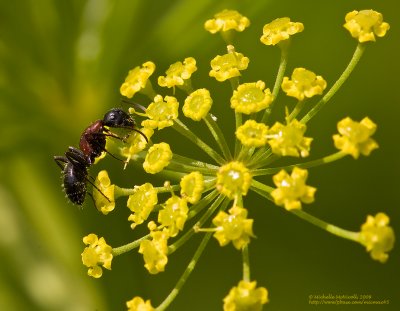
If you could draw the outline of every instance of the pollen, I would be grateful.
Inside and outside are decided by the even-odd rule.
[[[236,138],[240,141],[242,145],[250,147],[260,147],[266,145],[267,141],[268,127],[263,123],[258,123],[253,120],[248,120],[236,130]]]
[[[190,80],[191,76],[197,69],[196,64],[196,60],[192,57],[187,57],[183,62],[177,62],[171,65],[166,72],[166,76],[160,76],[158,79],[158,84],[162,87],[166,87],[170,88],[176,86],[182,86],[185,84],[185,80]]]
[[[167,252],[168,254],[168,248],[167,244],[169,236],[165,231],[152,231],[151,234],[152,240],[143,240],[140,244],[139,253],[142,254],[145,262],[145,267],[149,272],[151,274],[156,274],[160,272],[164,271],[166,265],[168,261]]]
[[[189,203],[194,204],[198,202],[204,189],[204,178],[202,174],[196,171],[182,177],[181,182],[180,180],[181,192],[181,196],[186,199]]]
[[[214,19],[210,19],[206,21],[204,26],[206,30],[213,34],[214,34],[220,31],[224,32],[230,30],[235,30],[241,32],[247,28],[251,24],[248,18],[243,16],[238,12],[234,10],[228,10],[226,9],[214,15]]]
[[[133,212],[128,218],[129,221],[133,221],[130,228],[134,229],[138,225],[143,223],[148,217],[157,203],[158,201],[157,194],[157,190],[153,186],[153,185],[149,183],[145,183],[135,189],[135,193],[129,196],[127,203],[127,207]]]
[[[94,184],[100,191],[93,189],[93,197],[95,204],[96,208],[105,215],[114,210],[115,206],[114,191],[115,185],[111,184],[110,179],[106,170],[101,170],[98,174]]]
[[[83,240],[84,244],[88,245],[84,250],[81,255],[83,264],[88,268],[88,275],[99,279],[102,275],[102,267],[106,269],[111,270],[111,263],[113,258],[112,251],[112,247],[108,245],[103,237],[99,238],[97,235],[92,233],[84,237]]]
[[[185,100],[182,110],[185,116],[195,121],[199,121],[206,116],[211,108],[213,101],[210,95],[210,93],[206,88],[196,90],[189,95]]]
[[[125,81],[120,88],[121,95],[131,98],[138,92],[146,88],[148,83],[150,83],[149,78],[153,73],[155,69],[155,63],[148,61],[143,64],[142,67],[138,66],[133,69],[129,71],[128,75],[125,80]]]
[[[149,119],[142,121],[141,126],[153,129],[162,129],[173,125],[173,121],[178,118],[178,110],[179,104],[176,98],[172,96],[165,96],[164,98],[160,95],[155,96],[153,101],[146,110],[146,114]]]
[[[183,230],[186,221],[188,216],[188,208],[186,199],[174,195],[165,202],[164,207],[158,214],[158,222],[165,227],[170,237],[175,237],[179,232]]]
[[[224,311],[233,311],[244,310],[261,311],[263,307],[262,306],[268,302],[268,292],[266,288],[262,287],[256,287],[257,284],[256,281],[251,282],[247,281],[241,280],[237,286],[232,288],[227,296],[223,299],[224,303]]]

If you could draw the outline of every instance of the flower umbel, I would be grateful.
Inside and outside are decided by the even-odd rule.
[[[317,158],[310,148],[313,138],[304,136],[310,120],[329,102],[351,74],[368,45],[359,43],[349,63],[338,79],[324,95],[327,84],[323,78],[308,70],[296,66],[290,77],[286,77],[291,36],[304,30],[303,24],[291,22],[289,18],[279,18],[264,26],[261,41],[267,45],[278,45],[281,55],[275,81],[271,83],[271,91],[259,78],[274,76],[268,72],[274,65],[255,62],[256,67],[242,76],[242,71],[248,68],[249,58],[237,52],[232,44],[233,34],[248,27],[249,20],[236,11],[224,10],[204,24],[211,33],[220,32],[227,45],[227,54],[214,57],[209,75],[219,81],[229,80],[231,88],[225,89],[226,85],[211,81],[209,87],[192,88],[192,75],[198,68],[193,56],[171,65],[164,76],[158,78],[159,95],[153,90],[149,79],[156,66],[150,61],[132,70],[120,90],[124,96],[131,97],[138,92],[147,95],[148,99],[135,101],[128,111],[142,120],[139,134],[136,127],[108,128],[100,135],[108,139],[103,155],[113,155],[114,150],[120,151],[126,165],[131,159],[143,166],[142,174],[135,173],[127,178],[130,188],[120,187],[112,184],[106,171],[101,171],[94,183],[93,196],[97,209],[106,214],[115,208],[115,198],[126,197],[132,234],[140,236],[124,245],[112,249],[103,239],[91,234],[83,239],[87,246],[82,254],[83,263],[89,268],[89,275],[99,278],[103,268],[110,269],[112,258],[137,248],[143,256],[145,269],[151,274],[163,272],[172,254],[189,242],[197,243],[193,236],[201,236],[201,241],[172,290],[158,306],[153,307],[149,301],[136,296],[126,304],[129,310],[165,311],[181,290],[213,236],[221,247],[231,243],[242,257],[242,279],[224,299],[224,310],[235,311],[261,310],[268,301],[268,291],[262,287],[257,288],[250,275],[250,248],[257,247],[256,243],[249,243],[254,236],[253,225],[260,227],[255,210],[268,206],[281,206],[296,216],[334,235],[362,244],[374,260],[385,262],[394,244],[394,231],[389,225],[389,217],[382,213],[368,217],[360,232],[352,232],[328,223],[304,211],[302,205],[314,202],[316,189],[307,184],[308,170],[336,161],[348,155],[358,158],[360,154],[368,155],[379,145],[371,138],[377,127],[368,117],[357,123],[348,117],[338,123],[338,134],[333,136],[335,146],[340,150]],[[389,28],[380,14],[371,10],[348,13],[345,27],[361,42],[372,41],[378,36],[383,36]],[[59,166],[73,167],[79,173],[82,165],[82,176],[92,184],[88,166],[80,159],[59,157]],[[239,45],[254,55],[260,55],[253,50],[258,45],[245,43]],[[290,96],[298,100],[294,107],[286,103]],[[263,200],[248,202],[251,195],[259,195]],[[183,103],[182,110],[185,117],[178,118],[179,102]],[[324,94],[317,102],[310,98]],[[140,235],[147,226],[149,232]],[[69,176],[64,168],[64,178]],[[302,159],[309,156],[311,160]]]
[[[102,275],[102,267],[111,270],[111,263],[113,258],[112,251],[112,247],[108,245],[103,237],[99,239],[97,235],[93,234],[89,234],[83,238],[83,242],[88,246],[86,247],[81,255],[83,264],[89,268],[88,275],[99,279]]]
[[[284,206],[286,210],[299,209],[301,208],[301,202],[306,203],[312,203],[314,200],[314,195],[317,188],[311,187],[306,185],[306,181],[308,176],[308,171],[306,170],[295,167],[290,175],[284,170],[282,170],[277,174],[273,176],[273,180],[277,188],[271,192],[271,196],[274,198],[275,204],[280,206]]]
[[[346,22],[344,26],[350,33],[353,37],[357,39],[361,43],[371,41],[376,41],[375,36],[379,37],[383,37],[390,28],[389,24],[383,21],[382,14],[373,10],[364,10],[360,11],[353,11],[347,14],[345,18]]]
[[[389,225],[389,218],[386,214],[382,213],[378,213],[375,217],[368,215],[365,223],[361,226],[360,239],[361,243],[365,246],[367,250],[370,254],[373,259],[381,262],[382,263],[386,262],[388,258],[388,254],[387,253],[393,249],[395,238],[393,229]]]
[[[256,311],[262,311],[262,306],[268,302],[268,292],[265,287],[260,287],[256,288],[257,283],[255,281],[251,282],[247,281],[240,281],[237,287],[233,287],[230,291],[228,295],[224,299],[224,311],[243,311],[247,310]]]

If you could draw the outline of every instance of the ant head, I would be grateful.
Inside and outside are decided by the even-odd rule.
[[[113,108],[104,115],[103,121],[103,125],[115,128],[132,128],[135,126],[135,122],[133,118],[127,113],[126,112],[119,108]]]

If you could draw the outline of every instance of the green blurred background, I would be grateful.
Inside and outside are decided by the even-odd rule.
[[[327,221],[351,230],[358,230],[368,214],[387,213],[396,232],[400,232],[399,191],[399,136],[400,8],[396,1],[347,0],[341,1],[182,0],[166,1],[91,0],[87,1],[41,0],[2,1],[0,8],[0,310],[124,310],[126,301],[137,295],[150,299],[156,306],[168,294],[187,265],[199,241],[198,237],[171,256],[165,273],[152,277],[144,270],[142,257],[135,251],[114,259],[112,272],[106,271],[100,280],[89,278],[79,256],[83,249],[82,236],[92,232],[105,237],[110,245],[119,246],[136,238],[139,233],[132,231],[126,221],[128,213],[122,201],[116,211],[107,216],[97,213],[89,198],[82,210],[68,203],[60,187],[60,171],[51,157],[63,154],[69,145],[76,145],[83,129],[110,108],[120,105],[119,88],[129,69],[151,59],[157,64],[156,76],[162,74],[171,63],[192,56],[196,58],[199,69],[193,79],[195,87],[207,87],[215,91],[213,113],[220,117],[221,126],[232,138],[231,118],[225,118],[224,111],[228,111],[230,85],[208,79],[209,62],[215,55],[224,53],[225,46],[219,36],[205,33],[203,22],[224,8],[237,9],[251,20],[251,28],[237,36],[237,50],[250,58],[249,68],[243,75],[243,81],[264,80],[271,88],[279,60],[278,48],[263,46],[259,41],[263,25],[278,17],[286,16],[305,24],[305,32],[295,36],[290,54],[288,74],[296,67],[305,67],[323,76],[331,86],[350,59],[356,43],[342,27],[345,14],[351,10],[374,9],[381,12],[392,27],[387,36],[370,45],[350,79],[322,112],[309,123],[308,136],[314,137],[310,159],[314,159],[334,151],[331,135],[336,132],[336,123],[346,115],[358,120],[367,115],[378,124],[376,139],[381,146],[368,157],[355,161],[349,157],[328,166],[312,169],[308,183],[318,187],[315,203],[306,207],[306,211]],[[369,294],[376,300],[390,299],[390,305],[340,307],[335,310],[400,310],[399,281],[399,250],[395,246],[386,265],[373,261],[361,246],[333,236],[287,213],[255,195],[250,195],[246,204],[255,223],[256,238],[250,245],[252,277],[269,290],[270,302],[264,310],[304,310],[329,308],[308,305],[308,296],[319,294]],[[222,310],[222,299],[241,277],[241,255],[230,245],[221,249],[212,239],[197,268],[169,310]],[[117,161],[108,158],[92,168],[91,173],[106,168],[115,183],[127,187],[147,181],[140,167],[130,166],[125,172]],[[186,146],[179,147],[180,138],[171,130],[165,130],[162,137],[184,155]],[[135,100],[148,104],[147,98],[139,96]],[[287,105],[295,103],[287,98]],[[197,150],[189,151],[197,157]]]

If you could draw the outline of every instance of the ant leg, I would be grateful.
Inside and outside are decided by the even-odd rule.
[[[105,152],[117,160],[122,162],[126,162],[125,161],[115,156],[111,153],[104,147],[99,144],[96,140],[92,140],[94,141],[92,143],[96,145],[98,147],[103,151]],[[111,134],[100,133],[92,134],[92,136],[106,136],[121,139],[119,140],[123,140],[122,138],[110,132],[109,133]]]
[[[111,201],[97,186],[88,178],[86,178],[87,182],[89,182],[103,197],[107,199],[106,200],[110,203],[111,203]]]
[[[64,156],[54,156],[53,158],[56,164],[57,164],[63,171],[67,162],[68,164],[68,159]]]

